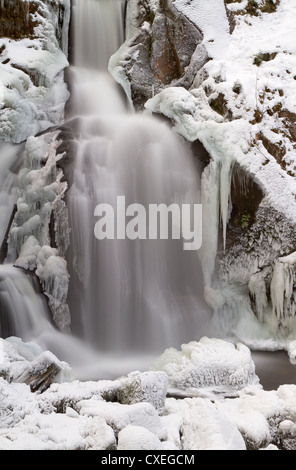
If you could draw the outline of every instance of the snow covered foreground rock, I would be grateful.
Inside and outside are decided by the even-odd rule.
[[[167,350],[152,367],[162,364],[163,371],[134,372],[111,382],[105,380],[84,382],[73,380],[68,366],[50,355],[53,361],[60,364],[60,372],[56,377],[56,383],[52,383],[44,392],[32,392],[29,385],[20,382],[20,378],[40,356],[40,347],[32,343],[24,343],[17,338],[9,338],[0,342],[0,450],[30,449],[35,450],[193,450],[215,450],[222,449],[237,450],[266,448],[296,449],[296,385],[283,385],[276,391],[263,391],[256,374],[249,349],[241,345],[235,346],[224,341],[206,338],[182,346],[182,351]],[[167,387],[179,385],[185,395],[198,387],[201,396],[181,399],[167,398]],[[236,389],[236,398],[225,398],[221,392],[227,383]],[[209,385],[212,393],[212,399],[202,397],[202,388],[206,392]]]

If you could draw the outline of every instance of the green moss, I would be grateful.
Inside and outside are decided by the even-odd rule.
[[[150,9],[146,11],[146,16],[145,14],[144,20],[150,23],[151,24],[153,24],[155,16],[155,13]]]
[[[250,226],[252,217],[251,214],[245,211],[242,213],[240,213],[235,217],[234,222],[235,226],[240,227],[243,229],[247,229]]]

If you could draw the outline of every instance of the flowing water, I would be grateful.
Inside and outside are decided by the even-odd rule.
[[[179,346],[184,342],[200,337],[208,315],[202,295],[203,280],[197,253],[184,250],[182,240],[97,240],[94,236],[95,217],[94,210],[97,204],[110,204],[116,209],[117,196],[125,196],[126,206],[135,203],[140,204],[148,210],[149,204],[199,203],[199,173],[188,146],[164,124],[146,115],[128,113],[125,108],[125,102],[112,78],[107,71],[108,60],[123,42],[122,25],[123,1],[82,0],[74,4],[74,63],[71,69],[72,84],[71,111],[70,119],[76,117],[76,124],[79,128],[73,182],[66,198],[70,216],[71,240],[68,262],[71,272],[69,300],[74,330],[94,346],[105,351],[126,351],[135,350],[160,352],[167,346]]]

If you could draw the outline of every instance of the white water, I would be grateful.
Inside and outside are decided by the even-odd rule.
[[[165,125],[146,115],[128,114],[117,87],[107,71],[108,60],[123,40],[122,31],[118,26],[122,21],[122,2],[106,0],[78,0],[75,4],[74,29],[74,65],[71,70],[72,80],[71,117],[79,117],[75,132],[79,135],[73,183],[67,195],[71,231],[71,247],[68,260],[71,275],[69,301],[74,330],[95,347],[107,351],[128,351],[133,349],[145,351],[160,351],[169,346],[179,346],[182,342],[199,338],[207,318],[206,307],[202,299],[203,283],[199,262],[196,253],[183,251],[182,241],[176,240],[96,240],[94,236],[95,218],[93,214],[97,204],[106,203],[116,207],[116,197],[125,195],[127,204],[140,203],[147,208],[148,204],[199,203],[199,174],[187,145]]]

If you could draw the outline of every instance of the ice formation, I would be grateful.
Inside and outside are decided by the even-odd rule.
[[[58,132],[53,132],[37,138],[32,136],[27,140],[23,167],[18,175],[19,194],[15,216],[10,231],[8,243],[8,253],[7,260],[16,266],[36,272],[44,289],[44,293],[49,297],[50,306],[53,312],[54,320],[61,330],[68,331],[70,324],[70,316],[66,301],[67,297],[69,277],[66,263],[63,257],[69,242],[69,229],[67,225],[67,210],[63,198],[68,184],[61,181],[64,173],[56,167],[57,162],[60,157],[57,153],[57,148],[61,142],[57,139]],[[55,239],[56,248],[50,246]],[[64,214],[63,221],[60,215],[61,210]],[[50,227],[54,234],[50,233]]]

